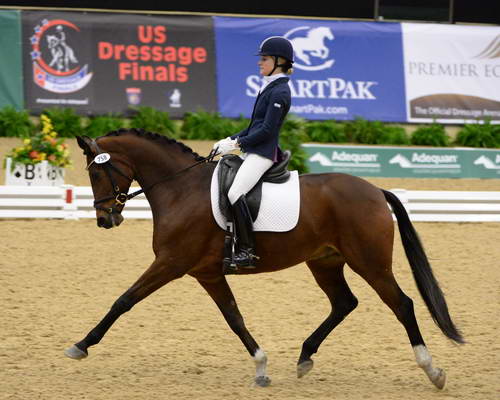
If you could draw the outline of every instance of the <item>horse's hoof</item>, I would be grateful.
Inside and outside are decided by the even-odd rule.
[[[72,359],[79,360],[86,358],[88,355],[88,353],[80,349],[75,345],[74,345],[64,351],[64,354],[68,357]]]
[[[312,370],[314,364],[313,360],[309,359],[309,360],[304,361],[297,365],[297,376],[298,378],[302,378],[304,376],[309,372]]]
[[[261,387],[266,387],[270,385],[271,384],[271,380],[269,377],[265,376],[259,376],[255,378],[255,385]]]
[[[438,370],[438,374],[431,380],[434,385],[439,389],[443,389],[445,385],[446,380],[446,376],[445,372],[441,369],[439,368],[435,368]]]

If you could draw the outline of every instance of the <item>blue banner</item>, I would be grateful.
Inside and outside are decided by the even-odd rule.
[[[310,20],[301,19],[243,18],[214,17],[216,45],[218,88],[218,104],[220,113],[227,117],[250,116],[255,98],[261,85],[256,56],[260,43],[269,36],[284,36],[293,43],[295,55],[294,72],[291,76],[292,105],[290,113],[311,120],[352,120],[358,117],[371,120],[402,122],[407,120],[405,98],[403,55],[401,25],[396,23]]]

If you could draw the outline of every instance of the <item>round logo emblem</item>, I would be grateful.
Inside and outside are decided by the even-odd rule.
[[[88,64],[81,66],[78,54],[78,49],[76,45],[78,41],[77,35],[80,33],[80,29],[73,23],[62,19],[56,19],[52,20],[44,19],[41,23],[34,28],[34,34],[30,37],[31,49],[31,57],[33,64],[34,82],[42,88],[55,93],[65,93],[74,92],[81,89],[86,86],[92,77],[92,73],[88,71]]]

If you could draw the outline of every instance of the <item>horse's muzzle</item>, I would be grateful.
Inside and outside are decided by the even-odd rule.
[[[119,213],[115,212],[111,213],[107,213],[99,215],[97,215],[97,223],[98,227],[102,227],[103,228],[108,229],[119,226],[123,221],[124,220],[123,216]]]

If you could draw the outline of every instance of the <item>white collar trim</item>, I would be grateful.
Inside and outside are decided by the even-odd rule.
[[[263,82],[262,86],[260,90],[261,92],[272,82],[280,78],[286,77],[286,74],[282,73],[278,73],[270,76],[264,76],[263,78]]]

